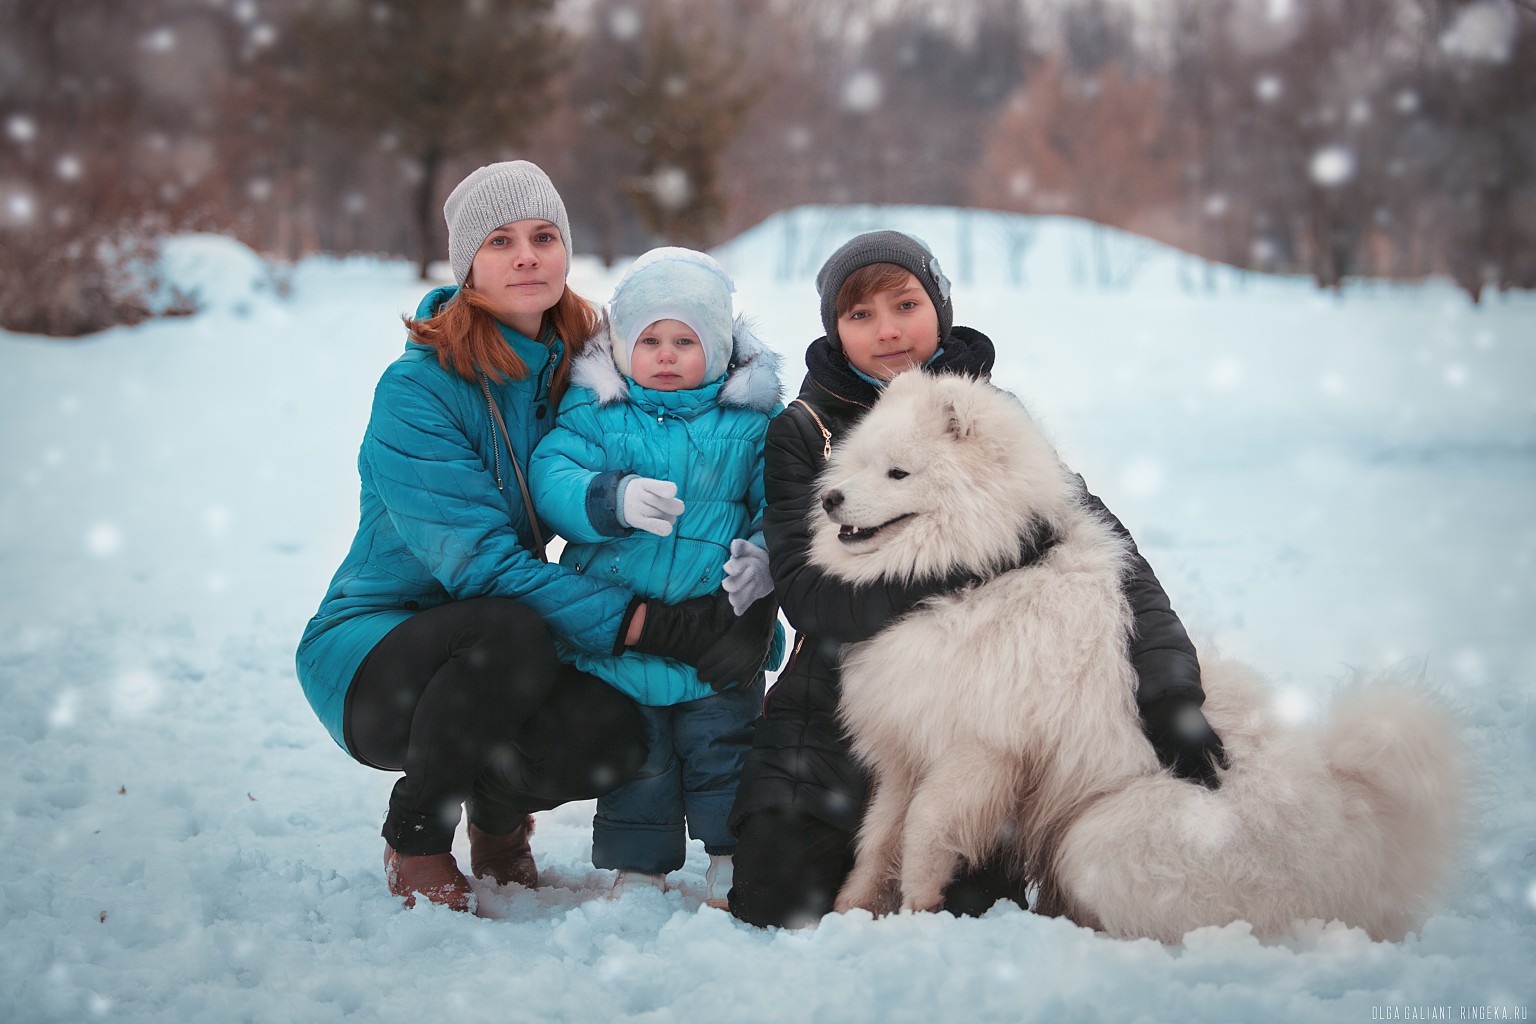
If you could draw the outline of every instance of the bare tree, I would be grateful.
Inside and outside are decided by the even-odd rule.
[[[442,247],[437,242],[440,172],[453,160],[469,154],[477,162],[525,138],[552,108],[549,89],[563,54],[564,39],[549,17],[555,0],[372,0],[368,3],[316,2],[296,19],[293,31],[304,46],[307,74],[295,81],[307,110],[332,130],[372,149],[386,139],[411,168],[414,188],[410,204],[416,234],[417,262],[423,278]]]
[[[638,153],[638,168],[624,183],[624,191],[646,228],[657,238],[704,246],[718,242],[726,214],[726,194],[721,172],[726,150],[744,126],[744,116],[757,98],[756,84],[744,75],[747,35],[731,33],[705,0],[692,1],[653,8],[636,36],[637,51],[617,75],[600,120]]]
[[[1047,61],[1015,95],[988,132],[985,152],[972,180],[971,200],[991,208],[1043,213],[1072,213],[1107,224],[1128,225],[1145,213],[1176,203],[1180,187],[1179,158],[1164,145],[1168,132],[1166,84],[1154,76],[1128,77],[1121,63],[1101,64],[1090,74],[1074,73],[1065,59]]]

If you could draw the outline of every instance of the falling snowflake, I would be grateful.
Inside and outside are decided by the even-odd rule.
[[[658,203],[665,208],[673,210],[680,210],[688,203],[693,193],[692,185],[686,172],[679,168],[669,167],[656,172],[652,179],[650,188]]]
[[[842,92],[842,106],[851,113],[868,113],[879,107],[883,98],[883,88],[880,77],[875,72],[868,70],[861,70],[852,75],[844,84]]]
[[[1440,49],[1448,55],[1462,59],[1490,63],[1504,63],[1510,59],[1519,27],[1517,20],[1519,16],[1512,5],[1507,5],[1499,0],[1479,0],[1460,8],[1453,22],[1438,40]]]
[[[55,164],[55,170],[59,177],[66,181],[75,181],[81,178],[83,171],[83,165],[79,158],[70,153],[59,156]]]
[[[141,45],[151,53],[168,53],[176,48],[177,41],[175,32],[171,28],[163,27],[146,34],[141,41]]]
[[[110,523],[98,523],[88,531],[85,541],[86,547],[90,553],[99,557],[106,557],[116,553],[122,546],[122,535],[118,527]]]
[[[1314,152],[1309,165],[1309,175],[1314,184],[1327,188],[1336,187],[1347,183],[1354,177],[1356,168],[1354,152],[1347,147],[1340,145],[1331,145]]]
[[[632,40],[638,36],[643,26],[642,16],[632,7],[619,7],[610,14],[608,21],[609,32],[612,37],[619,40]]]
[[[1245,375],[1245,370],[1241,363],[1233,359],[1221,359],[1213,365],[1207,375],[1207,383],[1214,391],[1230,391],[1236,388],[1242,381]]]
[[[1255,84],[1255,92],[1258,98],[1265,102],[1273,102],[1281,98],[1284,92],[1284,82],[1277,74],[1266,74],[1259,77]]]
[[[1297,689],[1285,689],[1275,694],[1273,701],[1275,712],[1282,721],[1292,725],[1300,725],[1315,719],[1317,712],[1316,702],[1306,694]]]
[[[1487,682],[1488,670],[1486,660],[1480,651],[1469,648],[1463,648],[1455,654],[1452,660],[1452,670],[1465,682],[1475,684]]]
[[[21,188],[6,191],[0,210],[0,226],[21,227],[30,224],[36,217],[36,203],[31,193]]]
[[[1143,458],[1129,465],[1120,475],[1120,483],[1123,490],[1136,497],[1150,497],[1161,491],[1165,483],[1165,472],[1161,463],[1149,458]]]
[[[1250,247],[1251,257],[1255,264],[1262,267],[1271,264],[1278,256],[1278,247],[1271,239],[1262,237],[1254,240]]]
[[[36,138],[37,132],[36,123],[30,118],[21,114],[15,114],[6,120],[6,132],[11,139],[17,142],[29,142]]]
[[[144,670],[131,670],[118,675],[111,688],[111,700],[114,711],[120,716],[126,718],[138,718],[151,710],[161,699],[164,689],[162,682],[151,672]]]
[[[48,715],[48,720],[51,727],[56,728],[63,728],[72,725],[76,720],[79,700],[76,690],[66,688],[58,697]]]
[[[206,509],[204,518],[207,529],[210,535],[215,538],[222,538],[227,534],[232,518],[232,513],[228,507],[220,505],[213,505]]]

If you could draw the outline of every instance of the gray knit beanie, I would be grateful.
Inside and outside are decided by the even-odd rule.
[[[444,214],[449,232],[449,259],[456,281],[462,286],[468,277],[475,254],[486,238],[498,227],[518,220],[533,219],[548,220],[557,226],[566,251],[568,272],[571,252],[569,221],[564,203],[546,173],[532,162],[515,160],[482,166],[470,174],[453,189],[444,205]]]
[[[841,344],[837,332],[836,300],[842,285],[853,272],[871,264],[888,263],[897,265],[911,272],[933,302],[938,315],[940,346],[947,339],[953,323],[953,311],[950,296],[950,284],[929,247],[918,238],[895,230],[879,230],[861,234],[850,240],[831,255],[817,275],[816,284],[821,301],[821,317],[829,342],[840,349]]]

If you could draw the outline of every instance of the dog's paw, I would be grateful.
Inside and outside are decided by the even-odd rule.
[[[865,886],[853,887],[846,886],[839,893],[835,901],[833,909],[839,913],[860,909],[866,910],[873,914],[878,914],[878,891]]]
[[[924,886],[914,891],[905,891],[901,894],[900,907],[903,912],[933,912],[941,909],[944,899],[944,893],[942,887],[928,887]]]
[[[871,910],[871,908],[864,906],[856,899],[852,897],[847,897],[840,894],[834,903],[833,911],[840,914],[859,909]]]
[[[862,908],[877,917],[896,911],[900,903],[900,894],[897,882],[893,879],[863,877],[856,871],[849,878],[839,893],[833,907],[838,913]]]
[[[904,859],[898,886],[898,904],[902,910],[919,912],[938,909],[942,905],[946,887],[957,873],[961,863],[958,857],[929,848],[926,855]]]

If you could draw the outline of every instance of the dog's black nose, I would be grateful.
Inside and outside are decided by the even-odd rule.
[[[822,500],[823,507],[826,512],[830,513],[844,502],[844,496],[840,490],[835,489],[824,493]]]

